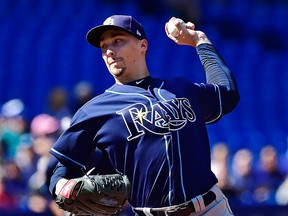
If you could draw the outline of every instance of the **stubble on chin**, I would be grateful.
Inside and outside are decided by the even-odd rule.
[[[110,68],[110,73],[115,77],[119,77],[123,75],[125,73],[126,69],[124,66],[124,68],[122,67],[120,68]]]

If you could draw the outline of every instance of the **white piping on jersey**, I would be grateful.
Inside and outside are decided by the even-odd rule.
[[[165,160],[163,160],[163,162],[160,168],[159,169],[158,173],[153,184],[149,193],[146,199],[147,200],[151,199],[150,198],[151,193],[153,190],[158,178],[165,163]],[[146,202],[145,205],[146,207]]]
[[[179,131],[175,132],[177,133],[177,139],[178,151],[180,166],[180,172],[181,186],[184,198],[185,202],[186,200],[186,193],[183,180],[183,176],[182,159],[181,152],[179,136]],[[164,83],[163,81],[160,87],[159,86],[158,93],[159,97],[163,98],[161,99],[165,101],[167,100],[162,96],[161,91],[161,89],[164,84]],[[169,200],[171,206],[171,195],[169,192]],[[169,182],[171,182],[171,175],[169,175]]]
[[[205,123],[208,124],[212,123],[218,120],[222,115],[222,101],[220,89],[218,85],[217,84],[213,84],[214,88],[215,86],[215,91],[219,90],[218,91],[219,103],[219,115],[214,119],[207,122]]]
[[[167,161],[168,165],[169,173],[169,195],[168,193],[169,204],[172,205],[171,198],[172,187],[171,174],[171,165],[169,155],[168,148],[169,142],[167,141],[167,137],[168,136],[164,135],[165,140],[166,154]]]
[[[177,131],[177,135],[178,151],[180,165],[180,169],[181,183],[182,190],[184,198],[185,203],[187,201],[186,198],[186,192],[184,186],[183,170],[182,167],[182,158],[180,148],[179,132],[180,131]]]
[[[121,95],[136,95],[141,96],[145,98],[149,101],[151,108],[153,107],[153,104],[151,100],[146,96],[139,93],[127,93],[119,92],[108,90],[105,91],[108,92]]]
[[[128,153],[128,149],[129,149],[128,145],[126,145],[125,154],[125,156],[124,165],[128,164],[127,163],[127,161],[128,155],[127,157]],[[126,167],[125,165],[124,167],[124,173],[126,173]]]
[[[51,152],[52,151],[57,154],[61,156],[62,157],[63,157],[73,163],[79,166],[85,170],[86,170],[86,167],[80,163],[69,157],[61,153],[53,148],[51,148]]]
[[[163,98],[161,99],[165,101],[167,100],[162,96],[160,92],[162,87],[164,84],[164,83],[163,81],[160,87],[159,86],[158,93],[159,97]]]

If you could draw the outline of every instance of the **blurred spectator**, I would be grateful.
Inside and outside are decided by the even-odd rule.
[[[286,152],[281,155],[280,158],[279,165],[281,169],[285,174],[285,179],[277,189],[276,192],[275,198],[278,205],[287,205],[288,207],[288,145],[287,148]],[[288,139],[287,140],[288,142]]]
[[[281,185],[277,188],[275,196],[276,202],[279,205],[288,205],[288,172],[286,176],[286,177],[283,183],[281,183]]]
[[[11,99],[2,105],[2,115],[5,117],[10,118],[18,116],[22,114],[23,114],[25,107],[24,103],[19,99]]]
[[[19,145],[21,135],[22,135],[27,132],[27,121],[24,114],[25,106],[23,102],[19,99],[12,99],[3,104],[1,112],[2,116],[1,120],[2,126],[1,124],[0,139],[2,156],[5,158],[10,159],[14,159],[18,145]]]
[[[255,183],[255,174],[253,166],[253,158],[254,160],[253,153],[248,149],[239,149],[234,155],[232,161],[232,170],[231,177],[233,190],[236,192],[237,199],[241,204],[250,205],[254,204],[253,197],[253,192],[256,186]]]
[[[269,145],[267,145],[262,148],[260,152],[258,164],[256,166],[256,181],[257,187],[255,190],[254,194],[254,198],[257,203],[274,204],[276,203],[275,198],[275,194],[277,189],[284,180],[285,178],[284,174],[280,171],[278,164],[278,154],[276,150],[273,146]]]
[[[29,200],[28,198],[27,205],[28,209],[34,213],[46,213],[50,212],[49,209],[48,202],[49,202],[44,196],[39,193],[40,194],[34,193],[29,195]]]
[[[31,183],[31,188],[36,190],[41,188],[45,184],[46,178],[46,172],[48,165],[49,167],[49,162],[52,157],[49,153],[51,147],[60,135],[59,131],[60,129],[60,122],[54,117],[50,115],[44,113],[38,115],[32,120],[30,128],[31,128],[31,134],[33,138],[33,151],[37,154],[39,158],[37,162],[37,170],[34,174],[30,179]]]
[[[61,119],[68,116],[70,117],[71,115],[71,111],[69,105],[68,95],[66,91],[63,87],[54,87],[49,94],[48,99],[48,107],[47,114],[48,114],[55,117],[60,121],[61,121]]]
[[[32,135],[35,139],[47,136],[49,135],[50,136],[55,138],[53,139],[57,139],[57,138],[60,134],[59,135],[60,124],[59,120],[55,117],[51,115],[43,113],[44,114],[40,114],[33,118],[33,119],[30,126],[30,130]]]
[[[43,113],[38,115],[32,120],[30,128],[31,128],[31,135],[33,139],[33,151],[38,155],[37,166],[36,172],[29,178],[28,184],[30,191],[29,197],[27,203],[27,207],[33,212],[38,213],[42,213],[48,211],[53,212],[53,215],[63,215],[64,211],[55,207],[55,202],[48,190],[47,181],[49,181],[49,177],[46,173],[51,171],[50,169],[51,161],[53,158],[48,151],[52,146],[56,140],[60,136],[61,130],[61,126],[60,122],[57,118],[53,116],[48,114]]]
[[[16,154],[14,159],[17,165],[21,171],[23,179],[24,179],[26,183],[31,176],[36,170],[36,165],[38,158],[35,153],[32,146],[32,139],[30,135],[31,134],[25,134],[20,137],[20,141],[17,149]]]
[[[218,185],[221,189],[223,189],[229,180],[227,179],[228,175],[228,159],[229,151],[227,145],[224,143],[216,143],[213,147],[212,149],[211,162],[212,171],[214,172],[218,179],[219,180]]]
[[[2,177],[1,179],[0,177],[0,210],[2,210],[7,209],[7,210],[11,209],[11,208],[14,204],[13,199],[13,195],[7,193],[7,190],[5,184]]]
[[[13,197],[13,204],[11,207],[17,208],[16,207],[22,206],[24,199],[27,195],[29,190],[28,189],[25,179],[23,177],[19,167],[18,166],[13,160],[8,160],[10,161],[5,161],[4,166],[4,176],[3,181],[6,192],[9,197]]]
[[[229,149],[226,143],[220,142],[213,145],[211,156],[211,168],[214,173],[218,179],[218,183],[217,184],[218,186],[229,199],[234,196],[234,191],[232,190],[230,177],[229,166]]]
[[[74,92],[75,100],[73,108],[73,113],[74,113],[94,96],[93,93],[93,88],[92,84],[86,81],[82,81],[78,83],[77,83],[74,88]]]

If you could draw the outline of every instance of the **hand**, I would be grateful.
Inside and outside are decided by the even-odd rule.
[[[165,31],[168,37],[176,43],[180,45],[189,45],[195,47],[203,43],[207,43],[211,44],[210,40],[207,37],[204,32],[196,30],[195,31],[195,26],[193,23],[189,22],[185,23],[185,25],[181,25],[181,19],[173,17],[165,24]],[[179,35],[176,37],[174,37],[169,33],[168,28],[168,22],[174,22],[174,23],[177,28],[179,32]],[[186,29],[185,27],[186,25]]]
[[[123,207],[130,194],[131,186],[127,176],[118,174],[114,174],[110,175],[86,175],[82,177],[66,180],[66,184],[62,186],[56,198],[56,203],[58,207],[64,210],[77,215],[94,215],[104,216],[113,215],[122,210],[122,206]],[[59,182],[59,187],[65,182]]]

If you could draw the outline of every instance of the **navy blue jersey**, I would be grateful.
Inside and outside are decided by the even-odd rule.
[[[236,106],[239,96],[234,78],[222,59],[213,46],[208,44],[203,44],[197,47],[198,54],[206,72],[207,83],[192,83],[184,78],[176,78],[172,80],[163,80],[150,77],[127,85],[115,84],[100,95],[94,98],[76,112],[72,120],[70,128],[63,133],[50,151],[61,163],[67,169],[80,170],[87,169],[87,164],[91,164],[96,149],[100,149],[116,171],[127,174],[132,184],[132,191],[129,201],[133,207],[158,207],[179,204],[207,191],[218,182],[210,167],[210,146],[206,128],[206,124],[219,120],[223,114],[228,113]],[[54,180],[60,177],[55,174]]]

